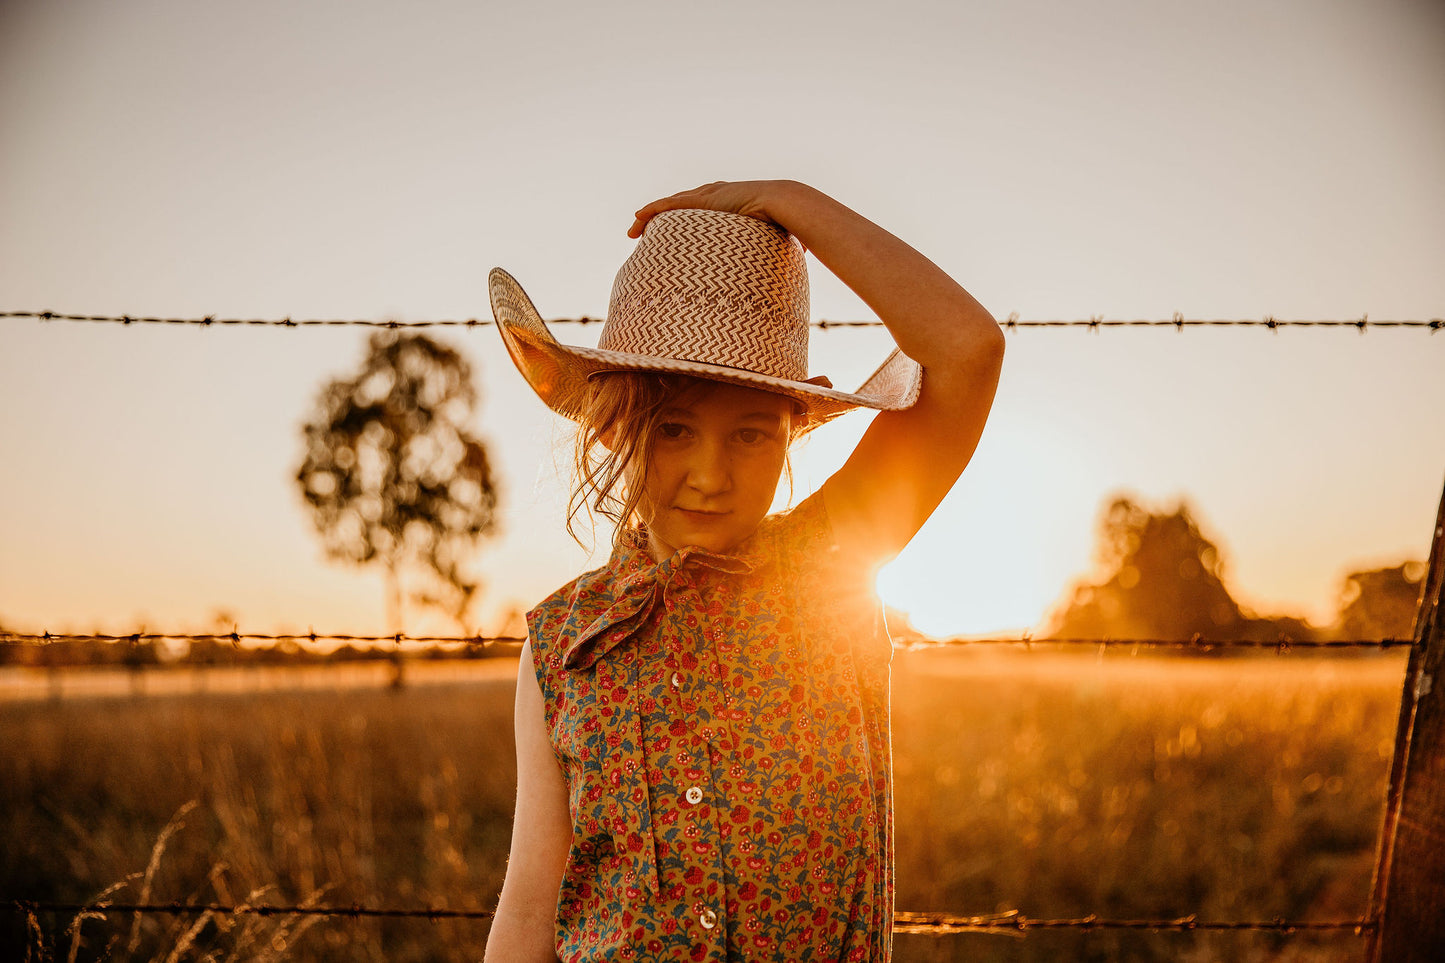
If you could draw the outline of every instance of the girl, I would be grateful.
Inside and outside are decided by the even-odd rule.
[[[518,799],[508,870],[487,947],[487,961],[889,960],[893,909],[891,773],[888,706],[889,640],[871,583],[876,568],[906,545],[951,487],[975,450],[993,399],[1003,352],[1003,335],[989,313],[944,273],[909,246],[825,195],[793,181],[714,183],[652,202],[638,211],[628,236],[642,239],[618,275],[597,350],[556,343],[517,283],[498,269],[490,278],[494,316],[513,360],[546,404],[580,423],[572,516],[586,503],[618,522],[611,561],[560,589],[530,613],[516,696]],[[808,309],[804,246],[860,296],[888,327],[900,349],[854,394],[807,375]],[[858,406],[880,410],[848,461],[813,495],[785,515],[767,515],[794,439],[816,425]]]

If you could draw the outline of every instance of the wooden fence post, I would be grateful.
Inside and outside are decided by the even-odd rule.
[[[1435,963],[1445,959],[1445,607],[1441,601],[1445,583],[1445,496],[1443,492],[1432,546],[1403,687],[1400,716],[1369,914],[1376,927],[1370,938],[1367,956],[1368,963]]]

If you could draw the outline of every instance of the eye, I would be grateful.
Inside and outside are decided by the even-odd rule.
[[[688,430],[687,426],[679,423],[665,422],[658,425],[656,429],[657,435],[662,438],[672,440],[679,439],[683,437],[687,434]]]
[[[743,428],[738,430],[737,435],[739,441],[746,445],[751,446],[761,444],[774,438],[770,433],[764,430],[755,428]]]

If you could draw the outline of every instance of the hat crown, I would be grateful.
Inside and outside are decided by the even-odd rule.
[[[598,349],[736,368],[792,382],[807,379],[809,288],[802,244],[781,228],[755,218],[723,212],[689,209],[662,212],[650,220],[643,236],[615,278],[606,321],[598,343]]]

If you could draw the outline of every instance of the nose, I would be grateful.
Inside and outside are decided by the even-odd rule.
[[[731,487],[731,468],[729,455],[724,442],[716,439],[703,439],[700,443],[693,446],[688,466],[687,485],[704,496],[709,496],[724,493]]]

